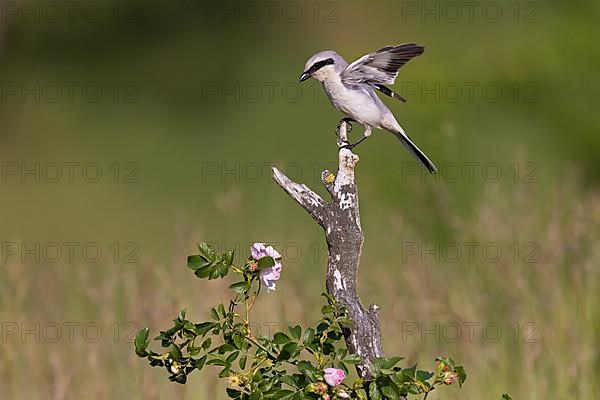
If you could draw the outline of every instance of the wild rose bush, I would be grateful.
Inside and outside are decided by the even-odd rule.
[[[273,247],[255,242],[243,267],[234,265],[234,251],[218,255],[210,245],[204,243],[198,246],[199,254],[188,256],[187,264],[197,277],[210,280],[227,277],[231,272],[239,278],[230,287],[234,295],[227,306],[222,303],[210,309],[210,321],[195,323],[187,320],[185,310],[181,311],[169,329],[160,332],[153,340],[160,342],[163,352],[156,352],[150,349],[149,329],[145,328],[138,333],[134,342],[136,355],[147,359],[150,365],[165,368],[171,381],[185,384],[190,374],[207,366],[220,368],[219,377],[227,381],[226,392],[230,398],[243,400],[280,399],[298,400],[305,399],[331,400],[336,399],[394,399],[422,395],[424,399],[439,385],[463,384],[466,378],[464,367],[455,365],[452,359],[438,358],[435,371],[418,370],[416,365],[408,368],[399,367],[402,357],[380,358],[373,361],[370,378],[349,378],[350,367],[361,361],[359,356],[347,353],[342,330],[353,325],[344,309],[338,306],[334,298],[325,293],[326,304],[321,309],[322,317],[315,325],[305,328],[296,325],[275,333],[272,337],[254,337],[250,329],[251,312],[263,286],[270,292],[276,290],[276,283],[281,277],[283,267],[281,256]]]

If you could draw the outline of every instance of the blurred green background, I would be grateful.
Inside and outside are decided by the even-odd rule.
[[[437,178],[427,177],[391,135],[379,132],[356,150],[361,158],[357,173],[365,242],[358,287],[364,303],[380,304],[385,354],[406,356],[409,362],[431,367],[436,356],[451,356],[464,365],[470,375],[462,390],[450,387],[432,398],[461,399],[497,398],[507,390],[517,399],[600,398],[598,381],[600,330],[599,286],[600,192],[600,148],[598,23],[600,3],[592,1],[459,3],[408,1],[225,2],[176,0],[171,2],[2,2],[0,33],[1,118],[0,275],[0,398],[47,399],[147,398],[222,399],[225,390],[212,374],[197,374],[186,387],[168,382],[165,371],[150,368],[132,352],[132,332],[147,325],[156,333],[185,306],[191,318],[205,319],[209,306],[227,299],[227,282],[198,282],[185,267],[185,258],[201,240],[243,253],[254,240],[272,243],[284,254],[284,272],[276,292],[260,298],[255,329],[265,334],[288,323],[310,323],[318,317],[324,283],[326,249],[321,229],[269,179],[271,164],[324,194],[317,177],[336,160],[334,129],[340,117],[314,79],[300,85],[296,82],[310,54],[332,48],[350,61],[386,45],[413,42],[426,46],[426,53],[403,67],[394,89],[407,97],[407,104],[384,98],[411,137],[441,168]],[[503,252],[500,258],[481,251],[490,246]],[[465,243],[477,243],[472,258]],[[363,128],[353,127],[356,140]]]

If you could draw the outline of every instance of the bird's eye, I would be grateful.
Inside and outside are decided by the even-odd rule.
[[[327,58],[329,59],[322,60],[317,62],[310,67],[309,71],[311,74],[317,71],[327,65],[335,64],[332,58]]]

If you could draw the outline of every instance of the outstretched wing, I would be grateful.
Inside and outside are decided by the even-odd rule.
[[[424,52],[424,47],[411,43],[394,46],[387,46],[364,56],[350,64],[346,68],[342,73],[342,82],[347,85],[354,86],[363,83],[374,85],[393,84],[398,74],[399,69],[410,60]]]

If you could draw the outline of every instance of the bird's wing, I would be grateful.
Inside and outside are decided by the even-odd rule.
[[[406,100],[404,97],[393,91],[389,88],[388,87],[381,84],[372,84],[373,87],[384,94],[392,98],[398,99],[398,100],[402,102],[406,102]]]
[[[342,82],[347,85],[353,86],[364,83],[374,86],[376,85],[393,84],[398,74],[399,69],[411,59],[423,53],[424,47],[411,43],[394,46],[387,46],[364,56],[348,65],[342,73]]]

